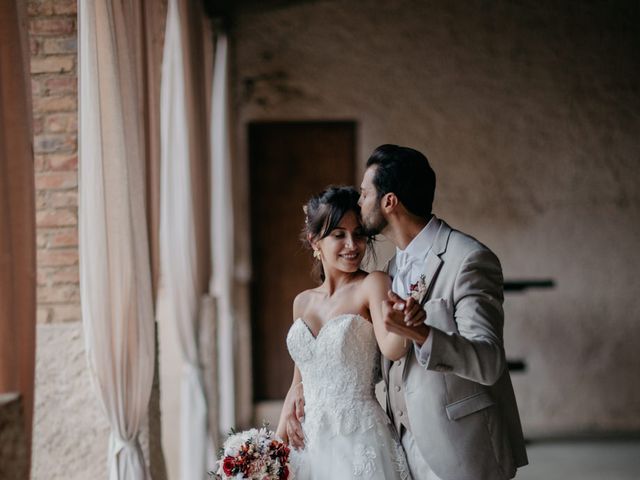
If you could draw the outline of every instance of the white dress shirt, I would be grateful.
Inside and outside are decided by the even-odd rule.
[[[438,231],[440,227],[441,222],[434,214],[427,224],[412,240],[403,251],[396,247],[396,254],[395,269],[390,273],[393,278],[392,285],[392,290],[403,298],[408,298],[411,285],[419,281],[420,276],[424,274],[427,256],[433,245]],[[415,353],[418,361],[422,366],[426,366],[430,355],[432,343],[432,337],[430,334],[424,344],[420,346],[414,342]],[[431,279],[426,279],[427,284]]]

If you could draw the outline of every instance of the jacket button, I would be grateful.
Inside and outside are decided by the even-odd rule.
[[[403,411],[399,411],[398,414],[399,417],[402,417],[403,415]]]
[[[396,385],[395,387],[395,391],[398,392],[400,392],[401,388],[399,385]]]

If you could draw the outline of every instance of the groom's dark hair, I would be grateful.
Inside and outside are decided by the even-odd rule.
[[[410,213],[426,219],[431,216],[436,184],[436,176],[425,155],[414,149],[390,144],[385,144],[376,148],[367,161],[367,167],[376,166],[373,183],[376,188],[379,200],[387,193],[394,193],[399,200]]]

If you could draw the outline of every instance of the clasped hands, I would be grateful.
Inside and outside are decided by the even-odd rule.
[[[390,332],[414,341],[421,346],[429,335],[429,328],[424,324],[426,314],[421,304],[412,297],[404,299],[389,289],[387,300],[382,301],[382,310],[385,329]],[[304,418],[304,410],[305,406],[303,385],[301,381],[299,384],[295,385],[285,401],[283,408],[286,412],[284,422],[285,438],[293,448],[298,449],[304,448],[304,434],[302,430],[301,423]]]
[[[394,292],[390,290],[388,292],[388,299],[382,302],[382,310],[384,321],[385,329],[390,332],[406,338],[415,342],[421,346],[426,340],[429,333],[429,328],[424,323],[426,317],[426,313],[421,304],[413,297],[409,297],[404,299]]]

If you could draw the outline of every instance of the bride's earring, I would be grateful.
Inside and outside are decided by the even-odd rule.
[[[313,256],[316,260],[320,261],[321,259],[321,251],[318,249],[314,249]]]

